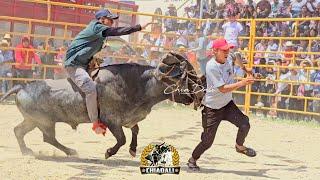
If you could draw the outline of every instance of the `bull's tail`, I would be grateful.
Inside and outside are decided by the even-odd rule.
[[[11,94],[18,93],[20,90],[24,88],[23,85],[17,84],[19,85],[16,85],[1,97],[0,102],[1,102],[11,95]]]

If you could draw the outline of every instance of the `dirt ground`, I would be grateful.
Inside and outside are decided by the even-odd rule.
[[[202,129],[201,124],[200,111],[195,111],[189,108],[168,106],[157,106],[147,118],[140,123],[140,132],[138,136],[138,157],[132,158],[128,153],[131,136],[131,131],[125,129],[127,144],[120,149],[117,155],[105,160],[104,156],[105,150],[116,142],[110,132],[105,137],[96,135],[92,132],[90,124],[83,124],[75,131],[65,124],[57,124],[57,139],[63,144],[78,151],[80,157],[67,157],[60,151],[42,141],[42,135],[37,128],[25,136],[27,146],[34,150],[37,156],[22,156],[19,149],[18,144],[14,135],[13,128],[22,121],[22,117],[15,105],[0,105],[0,179],[111,179],[233,179],[319,179],[320,175],[320,128],[301,125],[292,125],[251,118],[251,130],[247,138],[246,144],[256,149],[258,154],[254,159],[235,152],[234,145],[237,129],[231,124],[227,122],[221,123],[214,144],[200,159],[198,163],[201,168],[201,172],[192,172],[187,169],[186,162],[200,139]],[[178,150],[180,157],[181,174],[177,175],[141,175],[139,169],[140,155],[144,147],[150,143],[163,141],[174,146]]]

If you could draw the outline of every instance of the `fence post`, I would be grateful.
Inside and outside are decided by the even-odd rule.
[[[50,0],[46,0],[48,1],[47,6],[48,11],[47,9],[48,16],[47,17],[47,21],[50,21],[51,19],[51,7]]]
[[[250,31],[249,48],[249,56],[248,67],[251,68],[253,67],[254,55],[255,40],[256,28],[256,21],[253,19],[251,19],[250,26]],[[245,114],[248,114],[250,109],[250,103],[251,89],[251,85],[247,86],[246,86],[245,103]]]

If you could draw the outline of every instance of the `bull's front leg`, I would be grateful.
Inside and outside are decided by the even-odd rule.
[[[132,140],[130,146],[129,153],[132,154],[130,155],[134,157],[136,156],[137,140],[137,136],[139,132],[139,127],[137,123],[136,125],[131,128],[132,134]]]
[[[123,146],[126,142],[126,138],[122,128],[122,126],[109,124],[108,127],[111,132],[115,138],[116,138],[117,142],[113,147],[108,149],[105,154],[105,158],[107,159],[113,155],[117,153],[121,146]]]

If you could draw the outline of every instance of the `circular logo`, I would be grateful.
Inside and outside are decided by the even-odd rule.
[[[140,169],[142,174],[179,174],[180,170],[179,163],[179,155],[177,150],[171,145],[165,144],[167,143],[163,143],[161,144],[150,144],[144,148],[144,149],[141,155]]]

